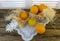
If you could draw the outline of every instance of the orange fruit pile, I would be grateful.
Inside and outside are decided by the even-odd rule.
[[[45,26],[42,24],[38,24],[36,27],[36,32],[40,34],[44,34],[46,29],[45,30]]]
[[[20,18],[23,20],[26,20],[28,18],[30,19],[27,21],[30,26],[35,26],[37,23],[37,21],[34,16],[34,19],[33,17],[29,17],[29,15],[26,11],[22,11],[20,14]],[[30,12],[33,14],[35,14],[41,16],[43,15],[41,12],[48,7],[44,4],[40,4],[40,5],[35,6],[37,5],[35,5],[30,8]],[[40,34],[44,34],[46,30],[45,26],[42,24],[38,24],[36,27],[36,32]]]
[[[26,20],[28,17],[29,16],[27,12],[26,11],[22,11],[20,15],[20,17],[22,20]]]
[[[42,12],[43,10],[47,8],[48,7],[44,4],[39,4],[41,5],[34,5],[30,8],[30,12],[33,14],[38,14],[38,12]]]

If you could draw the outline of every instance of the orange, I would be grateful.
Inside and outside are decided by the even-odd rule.
[[[22,20],[26,20],[28,17],[28,13],[26,11],[22,11],[20,15],[20,16]]]
[[[30,9],[30,12],[33,14],[37,14],[38,12],[38,7],[34,5],[34,7],[33,5]]]
[[[42,24],[38,24],[36,27],[36,32],[40,34],[41,34],[45,33],[45,29],[46,30],[44,25]]]
[[[31,18],[28,20],[28,24],[31,26],[35,26],[36,24],[36,19],[35,18]]]
[[[46,8],[48,7],[44,4],[40,4],[38,7],[40,11],[42,11]]]

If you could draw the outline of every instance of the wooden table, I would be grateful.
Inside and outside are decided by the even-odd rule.
[[[56,20],[52,23],[47,24],[46,29],[47,29],[45,34],[43,35],[37,35],[30,41],[60,41],[60,10],[56,10],[57,14],[56,12]],[[6,32],[5,30],[5,26],[9,23],[5,21],[4,20],[4,16],[6,16],[6,15],[8,11],[9,10],[0,10],[0,41],[23,41],[20,35],[18,35],[16,31],[9,33],[11,32]]]

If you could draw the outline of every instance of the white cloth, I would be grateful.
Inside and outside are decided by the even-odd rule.
[[[10,22],[12,23],[9,23],[6,27],[6,31],[10,32],[14,30],[16,30],[17,31],[19,35],[21,35],[24,41],[30,41],[33,37],[34,36],[38,33],[36,32],[34,27],[29,27],[28,25],[23,28],[22,27],[18,27],[18,24],[16,20],[14,19]]]

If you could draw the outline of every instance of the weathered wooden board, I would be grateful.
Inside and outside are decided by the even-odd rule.
[[[42,37],[38,35],[37,35],[30,41],[60,41],[60,37],[56,38],[58,37],[43,37],[42,35]],[[21,37],[22,36],[11,36],[7,35],[5,36],[0,36],[0,41],[23,41]]]
[[[46,36],[44,37],[49,36],[60,36],[60,30],[54,29],[47,29],[45,33],[46,34],[40,35],[42,36]],[[12,36],[16,35],[19,36],[15,33],[18,33],[16,31],[10,32],[6,32],[6,29],[4,28],[0,28],[0,36],[3,35],[4,35],[4,36],[8,34],[9,35],[14,35]]]
[[[48,28],[48,29],[60,29],[60,20],[57,20],[60,19],[60,18],[58,18],[52,23],[47,24],[46,28]],[[4,18],[0,18],[0,28],[4,28],[7,25],[7,23],[10,23],[7,21],[4,20]],[[2,25],[2,24],[4,24]],[[4,25],[4,26],[3,26]]]
[[[47,27],[46,33],[42,35],[39,35],[39,34],[34,37],[31,41],[60,41],[60,10],[56,10],[57,14],[56,12],[57,16],[56,17],[57,19],[52,23],[47,24],[46,29]],[[20,35],[18,35],[16,31],[10,33],[9,31],[9,33],[5,31],[5,29],[6,25],[10,22],[5,21],[4,18],[7,14],[7,12],[10,10],[5,9],[7,10],[4,9],[3,11],[1,8],[0,13],[0,41],[23,41]]]

